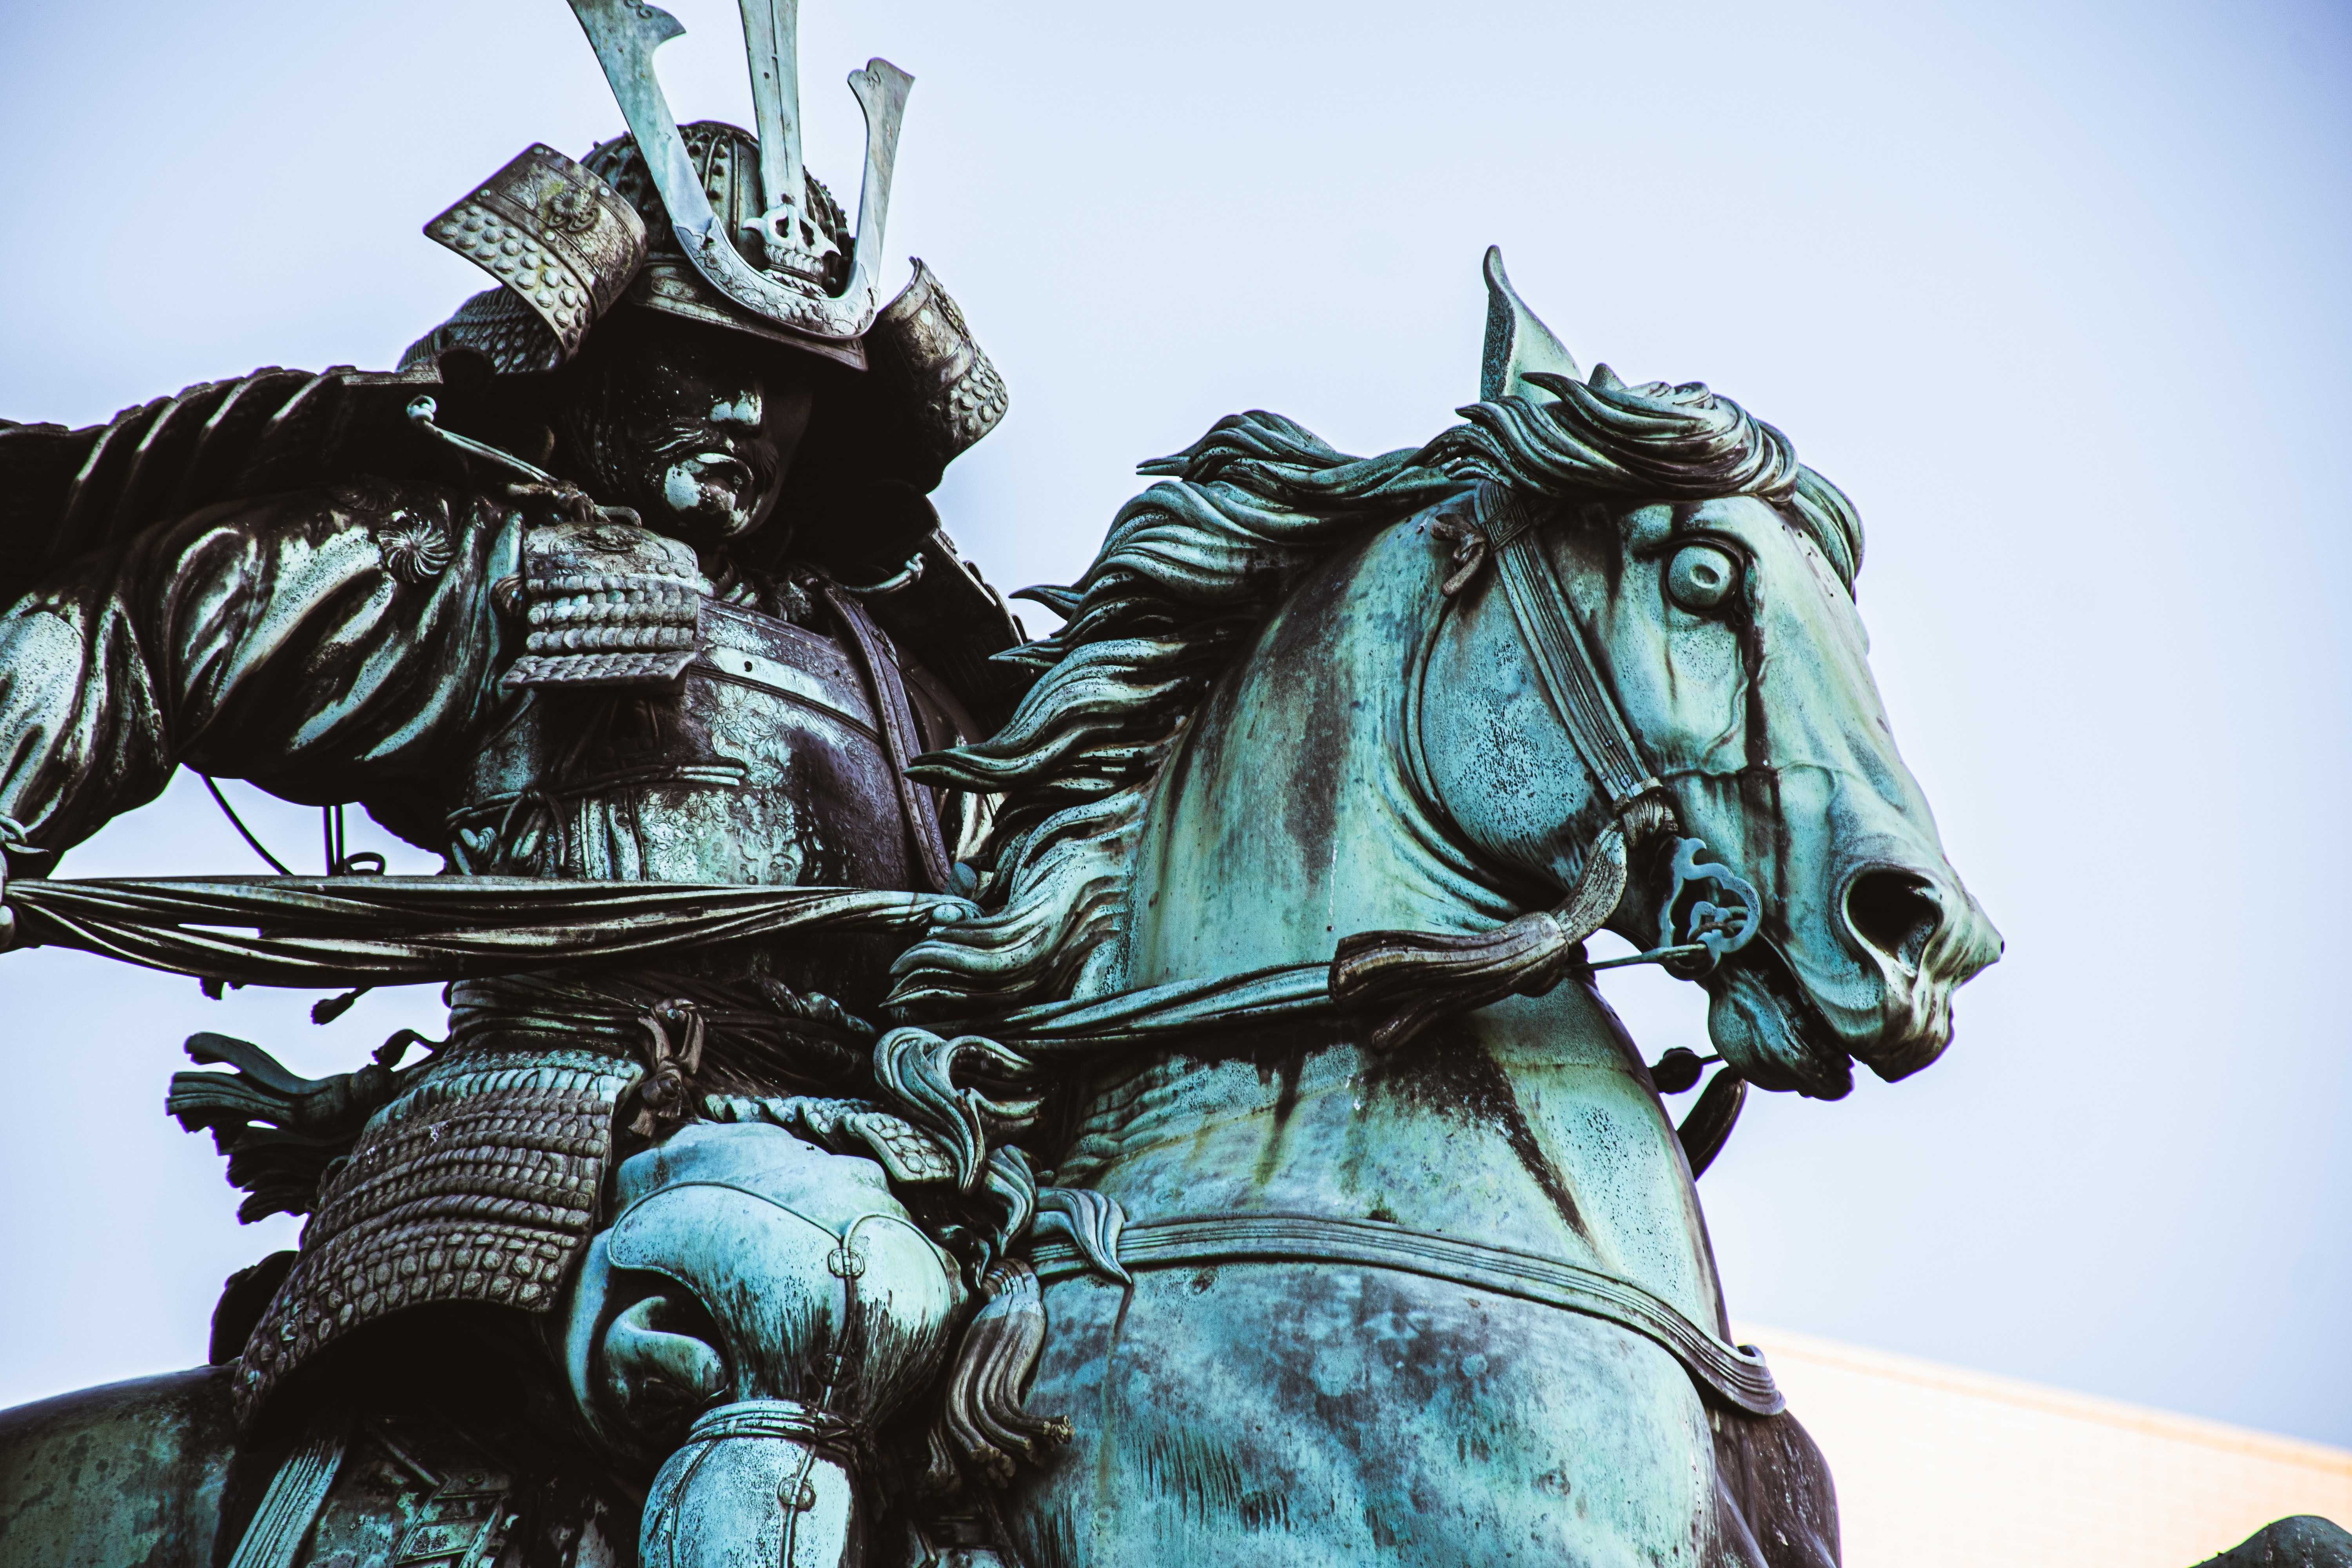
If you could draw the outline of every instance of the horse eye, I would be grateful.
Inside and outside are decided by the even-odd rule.
[[[1738,563],[1728,552],[1710,544],[1692,543],[1676,552],[1668,567],[1665,582],[1667,595],[1675,604],[1689,611],[1703,613],[1718,608],[1729,597],[1738,580]]]

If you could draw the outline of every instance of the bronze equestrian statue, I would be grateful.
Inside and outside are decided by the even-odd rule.
[[[263,371],[129,410],[100,428],[0,425],[0,844],[10,942],[73,945],[231,984],[448,984],[447,1037],[397,1036],[352,1073],[304,1080],[251,1043],[200,1033],[167,1107],[226,1152],[244,1216],[308,1215],[301,1243],[227,1282],[208,1366],[0,1413],[0,1559],[22,1563],[517,1567],[1580,1561],[1819,1567],[1838,1561],[1831,1479],[1755,1351],[1733,1344],[1694,1187],[1753,1086],[1840,1097],[1856,1061],[1899,1079],[1946,1047],[1952,991],[2000,952],[1887,735],[1853,603],[1860,519],[1780,433],[1707,389],[1584,374],[1488,256],[1489,322],[1478,402],[1423,447],[1358,459],[1273,414],[1237,416],[1160,463],[1076,585],[1031,591],[1066,623],[1034,643],[941,529],[927,493],[1004,412],[1005,389],[929,269],[885,304],[877,280],[907,75],[879,59],[850,77],[869,132],[855,225],[801,161],[795,0],[742,0],[758,125],[677,124],[651,68],[676,21],[638,0],[571,0],[629,128],[578,162],[535,145],[426,227],[496,279],[384,373]],[[81,881],[50,876],[58,857],[187,766],[326,811],[327,875]],[[1713,1054],[1643,1058],[1598,995],[1583,939],[1607,928],[1710,994]],[[339,843],[349,803],[447,867],[407,879]],[[2347,1562],[2313,1523],[2295,1561]]]

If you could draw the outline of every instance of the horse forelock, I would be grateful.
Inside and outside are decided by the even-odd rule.
[[[1700,383],[1627,384],[1604,365],[1596,366],[1590,383],[1539,372],[1528,379],[1556,395],[1544,401],[1514,395],[1485,401],[1458,410],[1465,419],[1413,455],[1415,461],[1468,480],[1485,479],[1562,500],[1696,501],[1741,494],[1771,502],[1808,535],[1851,591],[1863,557],[1863,531],[1858,511],[1836,486],[1800,462],[1786,435]]]
[[[1557,400],[1501,397],[1460,409],[1465,421],[1423,447],[1360,458],[1335,449],[1287,417],[1257,410],[1223,418],[1187,450],[1140,466],[1159,481],[1120,509],[1094,562],[1072,586],[1030,593],[1066,616],[1061,631],[1022,653],[1045,671],[1004,728],[989,739],[922,759],[917,774],[933,783],[1003,795],[981,918],[943,929],[900,959],[894,1004],[923,1009],[1055,1001],[1077,975],[1105,984],[1126,927],[1127,888],[1148,793],[1179,731],[1217,679],[1241,659],[1305,574],[1345,545],[1490,479],[1564,500],[1700,500],[1743,493],[1769,500],[1811,538],[1849,587],[1861,561],[1861,522],[1845,496],[1799,461],[1785,436],[1700,384],[1630,386],[1601,365],[1588,383],[1542,374],[1532,378]]]

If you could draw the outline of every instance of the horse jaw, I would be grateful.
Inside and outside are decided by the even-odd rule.
[[[1759,959],[1744,955],[1720,966],[1706,982],[1710,997],[1708,1028],[1711,1043],[1727,1064],[1751,1082],[1767,1089],[1796,1090],[1814,1099],[1840,1100],[1853,1089],[1852,1057],[1836,1043],[1777,957],[1768,952]]]

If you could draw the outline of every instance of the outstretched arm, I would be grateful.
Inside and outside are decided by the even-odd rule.
[[[16,873],[43,868],[114,816],[154,798],[177,765],[253,781],[291,800],[342,801],[402,780],[436,777],[495,691],[499,632],[489,585],[518,569],[520,522],[478,499],[435,486],[364,479],[350,484],[220,505],[148,530],[120,549],[80,561],[0,615],[0,815],[21,837],[8,857]]]

